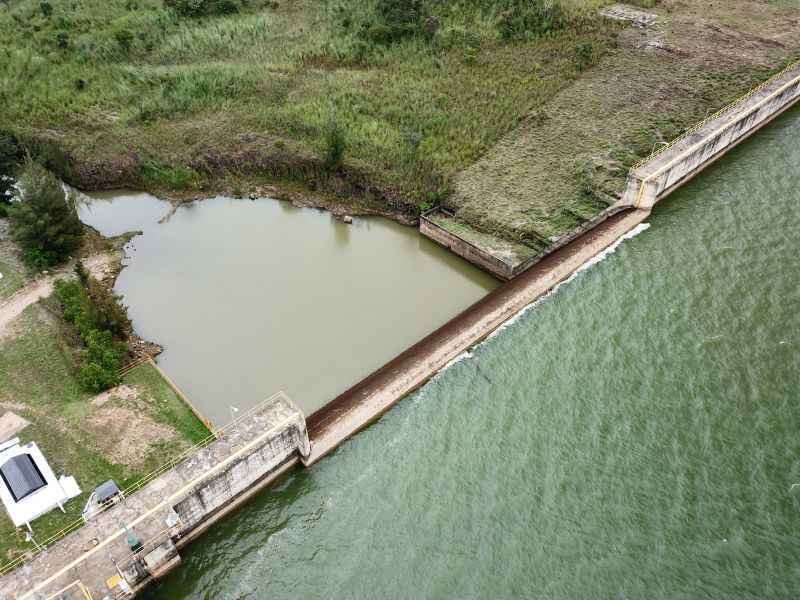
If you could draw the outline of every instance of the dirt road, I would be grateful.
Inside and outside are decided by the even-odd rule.
[[[30,305],[50,295],[53,291],[55,281],[60,278],[71,277],[72,273],[71,269],[62,269],[46,276],[40,277],[32,281],[19,290],[4,302],[0,304],[0,339],[2,339],[9,330],[9,325]],[[110,254],[95,254],[84,260],[84,264],[91,274],[99,280],[103,280],[109,273],[115,257]]]

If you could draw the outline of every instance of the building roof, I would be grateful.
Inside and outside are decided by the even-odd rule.
[[[100,485],[95,489],[95,493],[97,496],[97,502],[100,503],[104,502],[116,494],[120,492],[120,491],[116,483],[112,480],[108,480]]]
[[[62,507],[63,503],[81,494],[80,488],[74,478],[65,476],[57,477],[34,441],[21,445],[18,437],[8,441],[0,443],[0,499],[15,526],[30,525],[31,521],[57,507]]]
[[[14,500],[18,502],[34,492],[46,486],[46,482],[40,470],[29,453],[13,456],[0,466],[0,475],[8,488]]]

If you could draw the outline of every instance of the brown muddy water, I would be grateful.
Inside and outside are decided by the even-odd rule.
[[[165,223],[158,223],[170,210],[170,204],[148,194],[120,192],[87,195],[79,213],[84,221],[108,236],[135,230],[143,231],[126,248],[125,268],[117,281],[116,291],[123,294],[137,333],[166,347],[158,362],[203,414],[219,425],[282,388],[308,415],[499,285],[494,279],[419,235],[417,230],[379,218],[358,218],[349,226],[323,212],[269,199],[252,201],[218,197],[182,206]]]

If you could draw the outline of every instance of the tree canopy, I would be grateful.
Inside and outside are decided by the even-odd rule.
[[[55,265],[63,262],[82,245],[83,227],[77,215],[75,193],[65,193],[61,182],[51,173],[37,164],[28,162],[20,178],[21,190],[21,199],[7,208],[14,237],[22,249],[25,261],[30,265],[39,269]]]

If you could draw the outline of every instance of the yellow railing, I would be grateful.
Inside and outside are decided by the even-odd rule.
[[[793,86],[800,82],[800,74],[793,79],[787,82],[753,105],[738,119],[730,121],[708,135],[704,139],[688,148],[659,168],[642,179],[634,204],[636,208],[640,207],[647,185],[658,178],[678,163],[732,126],[759,110],[763,105]],[[741,103],[774,82],[790,70],[800,65],[800,61],[796,61],[786,67],[734,102],[703,121],[662,149],[648,157],[647,161],[651,160],[704,125],[715,118]],[[630,171],[632,176],[636,167]],[[655,194],[657,199],[658,189]]]
[[[792,69],[800,65],[800,59],[788,65],[763,82],[732,102],[695,124],[679,136],[650,154],[633,165],[629,172],[632,174],[637,170],[695,132],[711,121],[718,118],[759,92]]]
[[[240,423],[250,417],[269,403],[281,396],[284,392],[278,392],[247,411],[226,425],[216,429],[208,436],[127,487],[121,493],[123,499],[140,490],[155,479],[172,469],[214,441],[224,436]],[[0,576],[5,575],[32,559],[47,548],[83,526],[86,522],[82,517],[49,537],[45,541],[37,543],[37,547],[7,563],[0,567]],[[116,505],[115,503],[101,508],[93,517]]]
[[[76,580],[71,583],[57,592],[47,597],[47,600],[60,600],[66,597],[65,594],[73,588],[79,592],[81,597],[86,600],[93,600],[90,592],[80,580]]]

